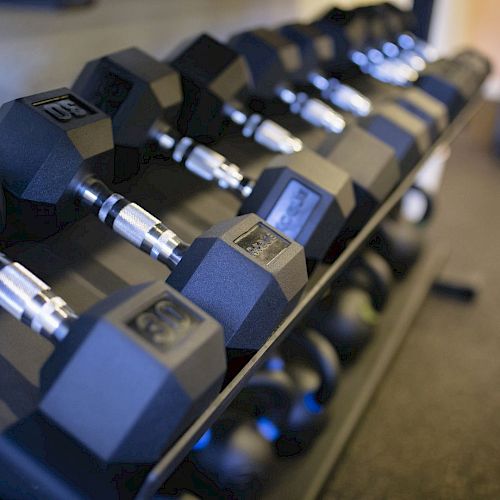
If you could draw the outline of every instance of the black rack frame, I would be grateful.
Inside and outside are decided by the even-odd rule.
[[[184,433],[156,464],[147,475],[136,497],[138,500],[152,498],[163,483],[174,471],[202,435],[217,419],[235,398],[246,382],[262,364],[270,353],[305,317],[311,307],[357,253],[383,220],[394,208],[405,193],[412,185],[415,177],[427,160],[439,146],[451,143],[459,133],[470,121],[479,108],[482,101],[478,91],[455,119],[426,153],[419,162],[377,210],[362,229],[333,263],[329,265],[323,264],[316,270],[309,286],[296,307],[273,333],[267,341],[242,368],[205,411]]]
[[[370,403],[410,329],[411,325],[447,261],[450,251],[444,244],[426,244],[418,261],[405,280],[397,284],[391,295],[372,340],[352,365],[348,366],[342,374],[342,379],[335,397],[326,409],[327,423],[318,437],[304,453],[278,462],[272,484],[266,485],[263,494],[264,500],[271,500],[285,497],[290,500],[312,500],[317,498],[335,467]]]

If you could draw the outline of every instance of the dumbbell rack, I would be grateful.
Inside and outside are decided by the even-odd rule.
[[[272,481],[268,485],[262,498],[269,499],[287,498],[293,500],[317,498],[335,466],[341,458],[346,445],[405,338],[411,324],[417,315],[425,299],[447,260],[449,252],[444,244],[427,246],[409,275],[391,291],[391,297],[385,308],[372,340],[357,359],[343,371],[339,388],[332,403],[327,407],[327,424],[320,432],[310,449],[295,457],[286,458],[279,460]]]
[[[127,285],[166,278],[166,269],[123,242],[93,219],[88,217],[40,243],[25,242],[9,247],[8,255],[20,261],[53,286],[54,291],[64,297],[79,314],[105,296]],[[301,322],[311,307],[392,209],[411,185],[416,174],[438,144],[451,141],[469,120],[478,107],[479,98],[475,97],[466,107],[428,152],[426,156],[394,191],[332,265],[322,264],[316,268],[298,305],[276,330],[263,347],[240,369],[215,400],[153,467],[127,468],[127,475],[137,476],[134,486],[129,488],[128,494],[137,498],[151,498],[165,480],[175,469],[204,432],[223,412],[274,347]],[[237,202],[227,193],[211,188],[176,166],[168,164],[154,164],[132,183],[119,186],[120,192],[157,214],[177,231],[188,242],[212,224],[232,216],[237,212]],[[38,395],[38,371],[52,351],[52,347],[45,339],[37,337],[5,314],[0,312],[0,433],[0,459],[8,444],[4,430],[29,415],[36,407]],[[84,462],[89,458],[83,456],[60,465],[73,476],[66,485],[64,477],[58,477],[77,499],[89,493],[80,491],[80,487],[92,487],[92,496],[101,496],[105,493],[95,489],[107,484],[105,494],[108,499],[113,492],[117,497],[119,492],[113,489],[113,479],[116,469],[101,471],[95,486],[83,485],[79,475],[80,459]],[[255,148],[248,149],[248,143],[234,135],[226,141],[226,149],[221,151],[240,164],[248,175],[254,175],[262,169],[269,154],[255,155]],[[52,476],[59,465],[58,460],[67,461],[63,450],[51,449],[51,465],[40,472],[43,481],[43,475]],[[319,142],[324,136],[323,132],[303,129],[301,136],[313,142]],[[35,421],[33,433],[35,438],[44,432]],[[41,439],[38,451],[44,457],[46,443]],[[367,388],[360,387],[352,388],[361,394]],[[51,448],[57,448],[57,443],[50,443]]]

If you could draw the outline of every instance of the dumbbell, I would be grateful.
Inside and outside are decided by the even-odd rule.
[[[5,196],[3,190],[3,188],[0,180],[0,233],[4,230],[6,222],[6,209]]]
[[[294,155],[278,155],[273,157],[260,177],[254,181],[245,176],[238,167],[219,154],[203,145],[194,143],[192,139],[185,137],[172,146],[174,159],[184,164],[186,168],[204,179],[216,181],[218,187],[228,190],[243,200],[239,214],[255,213],[275,227],[304,246],[307,259],[312,261],[321,260],[344,225],[347,217],[354,207],[354,195],[348,174],[306,149]],[[182,101],[179,78],[171,69],[138,49],[127,49],[88,63],[73,86],[83,96],[105,112],[113,108],[112,121],[117,145],[126,152],[140,149],[151,136],[159,145],[175,143],[173,135],[165,121],[168,110],[163,104],[168,100],[170,106],[176,96],[177,102]],[[119,88],[128,88],[128,92],[119,92]]]
[[[309,444],[325,422],[324,406],[334,395],[338,380],[339,366],[337,355],[329,343],[319,333],[307,330],[290,336],[278,352],[266,362],[265,366],[252,377],[224,415],[200,440],[194,448],[189,459],[221,487],[242,492],[250,485],[250,479],[260,485],[270,478],[269,466],[275,453],[282,456],[296,455]]]
[[[307,320],[309,326],[324,335],[335,348],[342,362],[349,363],[357,356],[371,339],[379,320],[379,314],[374,307],[370,293],[363,288],[350,284],[343,285],[335,284],[327,295],[320,300],[312,309]]]
[[[395,156],[384,143],[353,124],[343,131],[340,137],[327,137],[317,148],[318,153],[346,170],[351,176],[355,184],[358,210],[350,218],[346,228],[350,237],[364,224],[379,202],[383,201],[399,179]],[[237,35],[230,41],[231,45],[245,57],[251,70],[254,82],[253,88],[261,89],[256,91],[258,95],[263,95],[266,88],[268,93],[266,99],[271,99],[270,90],[280,85],[284,88],[280,82],[295,81],[305,82],[312,70],[307,60],[301,57],[298,45],[277,31],[261,29]],[[370,168],[365,167],[369,164]]]
[[[365,18],[370,33],[369,37],[373,46],[381,52],[390,62],[394,62],[397,66],[401,66],[405,65],[411,69],[410,79],[415,80],[419,72],[426,68],[426,60],[416,49],[417,39],[408,32],[403,34],[405,20],[399,15],[385,4],[381,4],[357,8],[351,11],[354,15],[361,16]],[[413,42],[412,48],[409,47],[409,42],[406,37],[410,38]],[[398,43],[400,39],[406,42],[403,46]],[[419,46],[423,46],[423,42]]]
[[[358,126],[362,128],[373,137],[392,148],[395,152],[400,168],[400,176],[405,176],[416,163],[434,138],[444,129],[448,122],[446,110],[442,103],[419,89],[411,88],[405,90],[393,98],[377,103],[370,114],[359,121]],[[303,61],[308,60],[310,65],[329,73],[342,55],[336,45],[336,40],[314,25],[295,24],[286,26],[281,29],[282,34],[291,40],[299,47]],[[319,147],[332,148],[328,143],[334,144],[335,137],[325,139],[325,145]],[[320,73],[320,77],[325,78],[325,73]]]
[[[416,262],[421,254],[424,244],[423,233],[422,229],[408,221],[401,218],[394,219],[388,216],[380,225],[375,233],[371,238],[369,242],[369,246],[383,257],[390,265],[396,278],[400,279],[406,276],[409,271]]]
[[[113,172],[113,148],[111,120],[101,111],[66,88],[16,100],[4,105],[0,113],[0,175],[4,180],[4,186],[14,197],[37,204],[48,204],[66,220],[76,218],[78,203],[89,208],[99,219],[132,244],[171,269],[167,282],[218,320],[224,327],[226,346],[232,349],[257,350],[295,303],[307,281],[307,273],[303,247],[274,229],[254,214],[234,218],[216,225],[202,234],[189,246],[159,220],[137,205],[110,191],[99,178],[111,177]]]
[[[449,109],[450,120],[454,118],[465,103],[475,92],[490,70],[489,62],[479,54],[472,51],[463,52],[451,60],[438,60],[437,52],[431,45],[406,30],[414,25],[414,19],[410,12],[401,11],[392,4],[386,3],[384,4],[363,8],[365,12],[371,12],[369,24],[371,30],[380,38],[393,38],[384,44],[386,54],[399,50],[396,45],[402,49],[402,54],[409,54],[409,61],[416,55],[430,65],[419,79],[417,85],[446,105]]]
[[[349,91],[350,87],[343,89],[342,84],[335,78],[327,76],[331,73],[336,73],[338,64],[342,65],[343,54],[341,52],[342,44],[338,45],[338,37],[332,35],[330,31],[325,28],[324,21],[308,25],[302,24],[291,24],[280,28],[280,32],[299,47],[301,53],[302,67],[307,67],[309,72],[307,78],[310,84],[321,90],[325,98],[329,97],[330,88],[334,90],[333,97],[337,99],[333,103],[349,112],[351,95]],[[373,29],[374,25],[378,26],[380,22],[378,15],[373,21],[363,23],[360,32],[364,34],[366,29]],[[354,12],[370,10],[374,7],[362,7],[354,10],[350,16],[355,18],[357,22],[364,21],[363,17],[360,13],[356,18]],[[361,99],[355,93],[351,98],[357,100]],[[369,113],[362,113],[356,112],[357,115],[364,116]],[[335,34],[337,28],[331,28]],[[371,111],[371,107],[366,107],[367,111]],[[338,98],[335,91],[338,87]],[[354,92],[360,93],[355,88]],[[421,106],[422,97],[419,102]],[[345,16],[349,17],[346,11]]]
[[[279,355],[272,358],[267,362],[260,376],[271,377],[276,370],[283,370],[290,378],[294,386],[293,397],[290,410],[287,414],[287,419],[281,422],[276,421],[279,431],[279,436],[275,441],[275,446],[279,456],[289,456],[298,454],[308,447],[321,430],[328,418],[325,407],[335,394],[340,375],[340,364],[337,353],[328,340],[314,330],[306,328],[302,331],[294,332],[283,344],[279,350]],[[283,368],[279,367],[280,359],[283,363]]]
[[[160,282],[128,287],[101,301],[78,317],[63,299],[53,293],[50,287],[21,265],[0,254],[0,306],[18,320],[57,345],[42,369],[40,377],[42,396],[38,407],[46,417],[105,462],[148,463],[155,461],[185,428],[215,397],[221,386],[226,366],[222,326],[170,286]]]
[[[470,50],[457,54],[453,59],[441,59],[434,63],[429,65],[422,73],[416,85],[445,105],[448,111],[449,121],[453,120],[458,114],[468,101],[477,91],[488,74],[490,70],[489,62],[479,54]]]
[[[171,60],[171,64],[181,73],[184,91],[183,111],[181,112],[183,131],[192,134],[201,134],[204,124],[191,118],[197,115],[196,108],[210,109],[208,123],[220,123],[225,116],[222,110],[238,96],[246,86],[244,75],[242,57],[230,47],[215,40],[207,35],[202,35],[181,51]],[[349,229],[351,233],[356,232],[373,210],[375,206],[385,198],[400,177],[392,150],[369,134],[353,125],[347,128],[341,136],[330,134],[317,148],[318,153],[347,172],[354,180],[357,207],[344,227]],[[311,157],[307,169],[312,169],[316,163],[322,163],[320,159]],[[266,217],[254,204],[246,208]],[[211,139],[216,140],[219,135],[212,132]],[[234,76],[236,72],[235,68],[239,68],[238,79]],[[203,134],[208,134],[209,130],[203,130]],[[217,82],[216,88],[210,83]],[[366,169],[367,162],[372,166]],[[284,186],[280,186],[279,191],[283,190]]]
[[[373,14],[373,8],[366,6],[350,10],[344,10],[337,8],[330,9],[313,24],[320,30],[334,40],[337,50],[336,55],[341,57],[340,65],[336,62],[335,69],[339,70],[346,67],[355,67],[360,71],[368,74],[380,81],[398,86],[407,86],[417,79],[418,73],[403,61],[387,57],[378,47],[381,40],[376,38],[371,25]],[[349,74],[355,74],[354,68],[351,68]]]
[[[193,136],[212,141],[217,140],[223,132],[225,122],[243,123],[246,115],[244,109],[252,93],[265,91],[275,97],[281,114],[290,112],[299,116],[313,125],[331,130],[340,131],[346,126],[343,117],[321,101],[309,98],[305,93],[296,93],[291,89],[282,89],[282,93],[289,102],[283,103],[275,94],[273,88],[265,89],[267,82],[255,79],[255,75],[242,55],[228,44],[223,44],[207,34],[203,34],[188,44],[184,44],[170,56],[169,63],[181,74],[184,93],[184,100],[179,119],[180,130]],[[277,146],[282,139],[270,130],[265,140],[256,141],[273,151],[292,153]],[[270,113],[267,108],[261,106],[260,112]],[[203,117],[201,125],[199,117]]]
[[[449,108],[449,115],[452,120],[464,104],[460,99],[461,90],[471,94],[469,81],[469,89],[465,89],[467,82],[470,78],[468,69],[463,67],[456,67],[449,61],[441,60],[434,63],[423,72],[416,84],[430,95],[442,102]],[[338,50],[347,50],[351,46],[360,47],[366,44],[365,34],[373,25],[372,21],[376,10],[371,7],[349,11],[343,11],[337,8],[331,10],[319,21],[314,24],[325,33],[329,35]],[[353,53],[353,59],[360,58],[357,62],[361,64],[360,60],[365,60],[364,64],[368,64],[368,57],[358,50]],[[375,16],[377,20],[376,25],[381,26],[380,16]],[[454,71],[449,67],[454,66]],[[383,26],[380,31],[384,32]]]
[[[425,55],[430,63],[420,76],[416,84],[430,95],[442,102],[448,107],[450,119],[454,118],[470,96],[476,91],[480,83],[471,78],[471,70],[468,64],[455,64],[448,60],[435,61],[435,55],[432,50]],[[350,43],[360,47],[366,42],[363,35],[372,24],[363,16],[356,16],[358,9],[354,11],[342,11],[338,9],[333,9],[321,20],[313,24],[332,38],[338,53],[349,49]],[[408,45],[421,48],[421,55],[424,55],[424,46],[409,34],[405,33],[401,40]],[[489,70],[487,61],[483,58],[480,82],[484,79]],[[365,55],[356,50],[355,54],[360,58],[359,63],[367,59]],[[363,12],[370,11],[368,6]],[[476,59],[482,59],[477,54]],[[390,20],[390,15],[385,18]],[[331,69],[336,70],[334,65]]]
[[[335,44],[335,40],[313,24],[308,25],[302,24],[292,24],[280,28],[281,33],[295,43],[301,51],[302,66],[308,69],[308,81],[314,86],[322,91],[324,97],[328,99],[330,87],[333,87],[334,104],[347,111],[352,111],[351,99],[358,99],[355,93],[351,98],[350,87],[344,90],[341,83],[335,78],[327,76],[330,72],[334,72],[337,59],[342,57]],[[433,138],[447,126],[446,111],[441,103],[427,95],[419,89],[411,88],[402,92],[396,96],[397,103],[408,111],[413,113],[428,122],[433,131]],[[366,114],[354,113],[360,116],[366,116]],[[338,96],[335,91],[339,87]],[[368,111],[372,111],[371,103]]]
[[[319,91],[321,97],[342,110],[357,116],[366,116],[372,111],[372,104],[369,98],[353,87],[333,77],[328,76],[321,68],[323,59],[330,61],[334,56],[334,48],[331,39],[315,26],[303,24],[290,24],[282,27],[275,31],[275,37],[278,32],[284,38],[295,45],[294,50],[299,50],[300,63],[290,76],[291,80],[300,87],[313,88]]]
[[[343,131],[346,124],[343,116],[322,101],[312,97],[306,92],[296,89],[290,79],[291,75],[300,70],[300,55],[296,47],[278,33],[270,30],[258,29],[236,34],[229,40],[229,45],[245,59],[251,74],[252,86],[247,88],[248,94],[242,98],[255,110],[269,110],[274,114],[282,114],[290,112],[298,115],[306,122],[315,127],[320,128],[332,133],[339,133]]]
[[[228,410],[201,438],[187,457],[187,461],[194,466],[195,483],[206,496],[207,484],[218,498],[236,498],[249,497],[256,498],[272,476],[272,468],[276,460],[273,446],[263,434],[255,420],[249,416],[233,412]],[[200,483],[205,483],[201,488]]]
[[[372,249],[367,248],[358,256],[354,260],[342,275],[341,282],[346,286],[354,286],[362,289],[369,293],[373,306],[377,311],[381,311],[386,303],[394,283],[393,271],[386,259]]]
[[[355,125],[350,125],[340,137],[327,137],[316,149],[321,155],[342,166],[350,173],[355,185],[358,207],[364,207],[358,211],[363,217],[353,214],[346,227],[352,230],[345,235],[347,239],[361,227],[377,205],[377,201],[384,200],[399,178],[405,174],[417,162],[418,154],[411,136],[413,134],[419,139],[421,152],[446,126],[446,111],[442,105],[419,90],[411,89],[393,105],[382,106],[376,115],[367,119],[365,125],[374,135]],[[331,40],[312,26],[300,25],[290,25],[282,28],[280,33],[267,30],[259,30],[253,35],[260,38],[260,45],[266,44],[267,52],[273,52],[278,59],[285,60],[289,49],[299,50],[302,62],[288,74],[291,79],[303,85],[316,82],[316,86],[324,89],[323,98],[334,96],[341,108],[348,110],[353,108],[350,101],[356,97],[351,88],[345,88],[335,79],[329,84],[319,68],[321,60],[328,60],[333,57],[334,48]],[[384,140],[397,149],[398,156],[405,168],[398,174],[396,170],[395,158],[390,162],[391,153]],[[283,61],[281,72],[285,72],[285,65]],[[371,103],[365,98],[369,105],[368,112],[371,108]]]
[[[387,2],[372,6],[376,12],[378,17],[383,21],[390,41],[394,42],[404,51],[417,55],[427,63],[434,63],[439,57],[437,49],[427,42],[419,38],[412,32],[416,26],[416,19],[411,11],[401,10],[392,3]]]
[[[288,456],[297,454],[309,445],[322,427],[327,417],[324,408],[334,395],[338,384],[340,368],[338,357],[332,345],[319,333],[306,328],[294,332],[287,338],[279,349],[251,379],[233,403],[233,407],[237,408],[244,414],[252,415],[265,434],[268,440],[274,444],[277,453],[281,456]]]

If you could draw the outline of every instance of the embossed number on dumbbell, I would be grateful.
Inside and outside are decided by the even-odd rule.
[[[247,232],[235,240],[235,243],[247,252],[262,261],[268,264],[286,248],[291,244],[286,240],[270,230],[269,228],[260,223],[258,223]]]
[[[158,301],[148,309],[137,315],[131,323],[135,331],[143,337],[158,347],[168,349],[173,344],[188,333],[194,322],[197,321],[195,316],[167,297]]]
[[[67,122],[74,118],[80,118],[88,115],[87,111],[70,99],[65,98],[58,101],[54,102],[47,103],[43,105],[43,109],[54,118],[60,121]]]

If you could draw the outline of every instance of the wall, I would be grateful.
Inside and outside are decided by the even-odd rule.
[[[286,21],[311,18],[335,3],[344,7],[350,7],[361,2],[354,0],[260,0],[184,0],[178,1],[156,0],[99,0],[94,7],[64,11],[45,10],[41,9],[33,10],[0,6],[0,102],[61,86],[71,84],[86,61],[135,44],[158,57],[163,57],[181,41],[202,31],[208,31],[224,38],[241,29],[262,25],[275,25]],[[409,4],[411,0],[400,0],[401,5]]]
[[[493,64],[494,70],[485,87],[486,96],[500,101],[500,2],[496,0],[437,0],[430,34],[430,40],[444,54],[455,51],[465,46],[472,46],[489,56]]]

